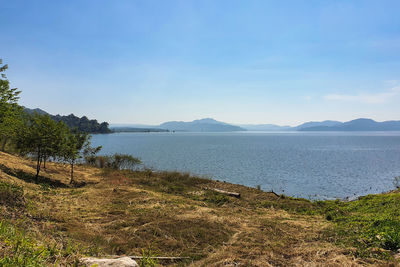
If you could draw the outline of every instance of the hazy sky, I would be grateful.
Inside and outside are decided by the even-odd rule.
[[[171,120],[190,120],[208,117],[231,123],[273,123],[294,125],[305,121],[331,119],[343,121],[365,116],[378,120],[400,119],[400,1],[368,0],[353,1],[347,0],[324,1],[318,0],[267,1],[199,0],[194,1],[150,0],[118,0],[112,1],[92,0],[36,1],[0,0],[0,56],[9,66],[8,76],[13,86],[23,90],[21,104],[32,108],[39,107],[51,113],[83,115],[112,123],[142,123],[153,124]]]

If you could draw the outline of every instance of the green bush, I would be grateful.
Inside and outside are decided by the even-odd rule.
[[[118,153],[113,155],[99,156],[89,156],[85,157],[85,160],[86,164],[100,168],[109,168],[117,170],[130,169],[134,169],[136,166],[142,164],[141,160],[130,155],[124,154],[118,154]]]
[[[141,164],[141,160],[130,155],[124,154],[114,154],[114,155],[110,157],[110,167],[113,169],[121,170],[122,169],[133,169],[137,165]]]

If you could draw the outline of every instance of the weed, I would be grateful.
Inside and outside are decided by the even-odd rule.
[[[0,241],[6,244],[7,248],[1,254],[0,262],[0,266],[45,266],[46,261],[50,260],[50,252],[45,246],[41,246],[37,245],[35,241],[21,232],[11,225],[4,221],[0,221]]]
[[[155,258],[153,257],[156,257],[156,254],[154,254],[150,246],[147,250],[142,249],[142,258],[139,263],[140,267],[153,267],[158,265],[158,260]]]

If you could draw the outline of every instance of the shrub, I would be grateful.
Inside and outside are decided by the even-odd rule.
[[[114,155],[110,157],[110,164],[112,169],[119,169],[117,170],[126,169],[133,169],[136,165],[141,164],[141,160],[130,155],[124,154],[114,154]]]
[[[117,170],[130,169],[134,169],[137,165],[141,164],[141,160],[130,155],[124,154],[120,154],[116,153],[116,154],[109,156],[110,155],[102,156],[89,156],[85,157],[86,164],[98,167],[99,168],[109,168]]]
[[[97,157],[95,161],[96,166],[100,168],[104,168],[108,166],[108,157],[104,156],[97,156]]]

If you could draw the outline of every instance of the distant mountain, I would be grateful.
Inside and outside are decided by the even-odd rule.
[[[332,126],[321,126],[307,127],[299,129],[301,131],[400,131],[400,121],[391,121],[377,122],[371,119],[360,118],[358,119],[342,123]]]
[[[272,124],[268,124],[250,125],[252,124],[239,125],[247,130],[252,131],[296,131],[300,130],[304,128],[328,126],[334,126],[339,125],[343,122],[326,120],[327,121],[317,122],[307,122],[300,125],[294,127],[288,126],[281,126]]]
[[[171,131],[177,131],[198,132],[220,132],[241,131],[245,131],[245,129],[241,127],[232,125],[222,122],[220,122],[210,118],[195,120],[191,122],[175,121],[167,122],[160,124],[159,128],[167,129]]]
[[[35,112],[41,115],[49,115],[52,119],[56,121],[60,121],[64,122],[67,126],[71,128],[75,128],[82,132],[91,133],[110,133],[111,131],[108,126],[110,125],[106,122],[98,123],[98,120],[89,120],[86,116],[78,117],[73,114],[66,116],[58,115],[52,115],[43,110],[38,108],[34,109],[31,109],[24,107],[25,112],[29,114],[34,114]]]
[[[285,131],[292,130],[293,127],[289,126],[282,126],[271,124],[245,124],[241,125],[237,125],[249,131]]]
[[[143,128],[157,128],[160,126],[156,125],[143,124],[125,123],[110,123],[110,128]]]
[[[298,130],[307,129],[314,127],[328,127],[337,126],[342,124],[343,123],[339,121],[325,120],[326,121],[318,122],[307,122],[302,124],[292,128],[294,128],[294,130]]]
[[[40,115],[50,115],[50,114],[43,110],[39,108],[34,109],[30,109],[25,107],[23,107],[25,112],[29,113],[30,114],[34,114],[35,112],[39,114]]]
[[[85,116],[80,118],[72,114],[66,116],[56,115],[52,115],[41,109],[34,109],[24,108],[26,112],[32,114],[36,112],[40,114],[47,114],[57,121],[63,121],[70,127],[77,128],[81,131],[91,133],[107,133],[111,132],[110,128],[115,132],[157,132],[174,131],[197,132],[220,132],[243,131],[400,131],[400,121],[391,121],[377,122],[371,119],[363,118],[352,120],[353,121],[344,122],[329,120],[318,122],[313,121],[304,123],[294,127],[288,126],[281,126],[273,124],[250,124],[234,125],[208,118],[196,120],[190,122],[176,121],[165,122],[159,125],[127,124],[114,124],[110,127],[107,122],[99,123],[95,120],[90,120]]]
[[[110,127],[110,129],[114,132],[169,132],[169,130],[165,129],[150,127],[151,128],[131,127]]]

